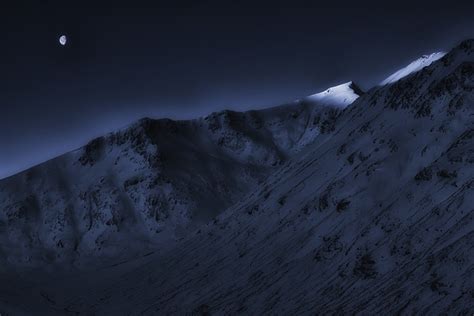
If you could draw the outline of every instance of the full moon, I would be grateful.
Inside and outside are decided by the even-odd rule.
[[[61,35],[63,36],[60,36],[59,41],[62,46],[65,46],[67,41],[67,37],[65,35]]]

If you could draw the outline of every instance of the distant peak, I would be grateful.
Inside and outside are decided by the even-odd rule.
[[[307,100],[320,102],[340,108],[344,108],[355,101],[358,97],[364,93],[354,82],[351,81],[329,88],[319,93],[307,97]]]
[[[443,52],[436,52],[431,54],[422,56],[405,67],[401,69],[394,73],[383,81],[382,80],[381,85],[385,85],[393,83],[413,73],[417,72],[443,57],[447,53]]]

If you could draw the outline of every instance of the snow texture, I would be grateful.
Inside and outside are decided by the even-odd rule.
[[[79,150],[0,182],[0,260],[0,312],[15,315],[206,315],[423,314],[473,315],[474,309],[474,180],[474,40],[463,42],[437,61],[402,80],[370,90],[345,109],[302,101],[261,111],[216,113],[193,121],[146,120],[94,142]],[[157,202],[147,203],[149,197],[156,198]]]
[[[417,72],[443,57],[447,53],[443,52],[437,52],[429,55],[424,55],[418,59],[414,61],[407,66],[399,70],[381,82],[381,85],[385,85],[393,83],[413,73]]]
[[[31,267],[43,263],[66,263],[76,266],[90,265],[88,257],[115,260],[123,254],[128,257],[155,248],[164,243],[182,238],[187,230],[209,221],[255,187],[272,172],[315,140],[321,134],[329,134],[334,128],[334,123],[340,112],[339,105],[325,99],[325,103],[302,101],[265,110],[244,112],[224,111],[194,120],[182,121],[143,119],[120,131],[95,139],[84,147],[47,162],[0,182],[0,228],[4,225],[7,229],[0,229],[0,243],[5,254],[0,261],[20,266]]]
[[[324,104],[331,104],[337,107],[342,109],[346,107],[352,103],[360,96],[357,92],[357,90],[353,89],[353,82],[351,81],[328,89],[322,92],[307,97],[308,100],[320,102]]]

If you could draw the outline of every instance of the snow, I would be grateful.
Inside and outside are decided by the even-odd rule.
[[[418,59],[412,62],[407,66],[399,70],[381,82],[381,85],[385,85],[393,83],[413,73],[417,72],[443,57],[447,53],[443,52],[436,52],[429,55],[424,55]]]
[[[182,121],[143,119],[119,131],[94,140],[82,148],[0,181],[0,241],[10,238],[8,260],[18,266],[34,266],[43,261],[43,256],[34,250],[39,243],[56,255],[54,261],[59,262],[67,261],[79,265],[84,265],[84,257],[71,249],[71,245],[82,253],[101,252],[104,260],[106,251],[112,257],[119,253],[131,255],[135,252],[147,252],[149,248],[181,236],[181,231],[210,220],[235,202],[259,182],[264,180],[270,172],[309,145],[323,132],[328,131],[340,111],[331,105],[315,102],[294,102],[276,108],[245,112],[224,111],[193,120]],[[10,220],[8,231],[2,230],[2,221],[21,217],[26,208],[41,219],[41,225],[33,225],[27,230],[22,221]],[[141,238],[150,242],[133,243]],[[69,222],[74,222],[77,227],[69,227]],[[134,226],[133,233],[128,230]],[[0,255],[0,266],[3,259]]]
[[[304,102],[259,111],[218,113],[193,121],[149,120],[23,173],[0,182],[0,313],[16,315],[112,314],[149,315],[184,314],[354,314],[472,314],[473,247],[474,159],[472,122],[474,93],[469,84],[474,77],[474,40],[451,52],[445,62],[436,62],[426,71],[408,78],[405,90],[384,86],[373,88],[345,111]],[[228,201],[208,223],[186,229],[185,213],[217,206],[223,198]],[[158,241],[166,228],[169,235],[174,237],[176,225],[182,228],[179,238]],[[329,124],[332,128],[319,133],[320,128]],[[22,258],[32,263],[25,269]],[[147,203],[146,196],[156,202]]]
[[[359,96],[352,88],[353,83],[354,82],[350,81],[345,83],[332,87],[322,92],[307,97],[308,100],[313,101],[317,101],[325,104],[332,105],[339,108],[345,108],[356,100]]]

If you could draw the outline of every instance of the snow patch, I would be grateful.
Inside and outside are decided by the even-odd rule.
[[[420,58],[414,61],[407,66],[399,70],[381,82],[381,85],[385,85],[393,83],[413,73],[417,72],[443,57],[447,53],[443,52],[437,52],[429,55],[424,55]]]
[[[329,88],[324,91],[307,97],[307,100],[313,101],[317,101],[327,105],[331,105],[340,108],[345,108],[356,100],[360,95],[356,93],[353,82],[350,81],[343,84]]]

